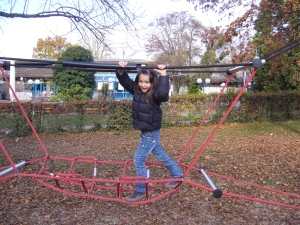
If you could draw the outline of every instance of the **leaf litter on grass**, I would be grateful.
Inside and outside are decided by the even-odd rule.
[[[13,179],[1,181],[0,190],[0,224],[171,224],[298,224],[300,217],[299,211],[266,204],[228,197],[217,199],[213,198],[211,193],[196,187],[183,183],[177,192],[153,203],[142,205],[130,205],[114,202],[108,202],[87,198],[79,198],[61,194],[42,186],[29,178],[13,178]],[[224,124],[209,144],[195,165],[196,167],[205,166],[206,170],[226,176],[293,193],[300,193],[300,133],[294,128],[280,124],[260,124],[255,123],[256,132],[253,131],[253,124]],[[43,134],[41,138],[50,155],[69,157],[84,155],[92,156],[100,160],[124,161],[132,159],[136,148],[139,142],[139,132],[134,130],[120,132],[88,132],[80,134],[63,134],[59,135]],[[273,194],[248,186],[213,177],[216,186],[223,191],[300,206],[299,199]],[[190,139],[196,127],[185,127],[183,128],[162,128],[161,142],[167,153],[176,160]],[[32,158],[40,156],[40,147],[33,136],[19,138],[17,142],[12,138],[2,139],[3,143],[13,157],[21,158],[25,156]],[[203,127],[195,138],[181,161],[188,165],[193,159],[214,127]],[[102,166],[100,174],[107,177],[118,176],[118,168]],[[151,176],[170,178],[167,170],[162,167],[156,167],[151,172]],[[188,178],[203,185],[208,186],[201,174],[197,172],[189,172]],[[67,165],[51,165],[62,173]],[[80,164],[75,171],[85,173],[84,169]],[[154,157],[150,155],[148,159],[155,162]],[[248,125],[252,128],[247,130]]]

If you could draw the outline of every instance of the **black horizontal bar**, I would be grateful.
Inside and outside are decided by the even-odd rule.
[[[252,66],[252,63],[246,63],[244,64],[228,64],[212,65],[208,65],[192,66],[166,66],[166,69],[196,69],[207,68],[224,67],[242,66]],[[150,66],[145,66],[142,68],[149,69],[155,69],[158,67]]]
[[[102,72],[110,72],[115,73],[116,71],[115,69],[107,68],[98,68],[100,69],[93,68],[89,68],[63,67],[58,67],[46,65],[47,66],[39,65],[34,65],[33,69],[34,68],[45,69],[49,69],[68,70],[76,70],[83,71]],[[177,73],[225,73],[228,71],[224,70],[178,70],[170,69],[172,70],[167,69],[168,72]],[[17,64],[16,67],[21,68],[28,68],[26,64]],[[132,69],[127,69],[128,72],[138,72],[138,69],[134,68]]]
[[[45,63],[47,63],[54,64],[59,62],[56,60],[44,59],[46,60],[42,59],[24,59],[20,58],[4,57],[0,57],[0,59],[9,60],[19,61],[30,62]]]
[[[47,62],[47,65],[56,64],[61,64],[65,66],[70,66],[84,68],[90,68],[117,69],[121,67],[117,64],[105,64],[90,62],[68,61],[67,60],[61,61],[50,60],[32,59],[11,58],[9,57],[0,57],[0,59],[11,60],[30,62],[36,62],[36,64],[28,64],[28,66],[33,67],[34,67],[39,63],[43,65]],[[194,69],[209,68],[224,67],[245,66],[252,66],[252,63],[244,63],[240,64],[230,64],[210,65],[188,66],[166,66],[166,69]],[[129,65],[125,67],[126,70],[130,70],[139,68],[152,69],[157,69],[157,66],[142,66],[139,64],[127,64]],[[15,66],[18,66],[18,64],[22,64],[16,62]],[[21,63],[24,64],[26,63]]]
[[[168,70],[167,68],[167,71],[175,73],[225,73],[228,71],[224,70]]]
[[[90,62],[86,62],[68,61],[62,61],[62,65],[65,66],[81,67],[86,68],[93,68],[110,69],[116,69],[120,68],[120,66],[116,64],[103,64]],[[130,64],[129,63],[126,67],[126,69],[136,69],[136,65]]]
[[[48,66],[52,67],[53,64],[45,63],[20,63],[13,65],[16,67],[22,67],[33,68],[50,67]],[[11,66],[11,64],[6,64],[9,66]]]

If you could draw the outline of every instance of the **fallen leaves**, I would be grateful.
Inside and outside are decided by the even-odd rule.
[[[213,198],[211,193],[184,183],[177,192],[153,203],[142,205],[130,205],[113,202],[107,202],[86,198],[79,198],[61,194],[42,186],[30,179],[17,177],[9,180],[1,181],[0,190],[0,224],[120,224],[227,224],[297,224],[300,219],[300,212],[294,210],[228,197],[217,199]],[[247,125],[225,125],[215,136],[201,156],[195,166],[204,166],[209,171],[242,180],[294,193],[300,193],[300,150],[299,146],[300,134],[295,132],[286,131],[278,134],[274,131],[266,132],[243,133]],[[83,134],[41,135],[42,140],[51,155],[70,157],[81,155],[92,156],[102,160],[125,161],[133,158],[136,147],[139,141],[139,131],[132,130],[123,132],[88,132]],[[161,142],[167,153],[176,160],[186,145],[195,128],[171,128],[162,130]],[[231,182],[221,179],[214,179],[215,185],[223,191],[239,194],[260,197],[264,199],[289,203],[300,206],[300,199],[283,197],[280,195],[272,195],[268,192],[261,192],[248,185]],[[19,159],[25,157],[37,158],[43,155],[37,142],[34,137],[21,137],[17,142],[13,139],[6,139],[2,142],[14,157]],[[196,137],[181,161],[189,164],[195,156],[213,127],[204,127]],[[115,173],[121,169],[114,166],[103,166],[98,172],[102,177],[117,178]],[[170,177],[167,171],[162,167],[152,167],[150,176]],[[188,178],[207,186],[207,184],[200,173],[189,173]],[[61,172],[68,169],[66,165],[58,165],[54,163],[52,169]],[[149,160],[156,160],[150,154]],[[34,173],[34,169],[26,168]],[[107,194],[113,196],[112,192]]]

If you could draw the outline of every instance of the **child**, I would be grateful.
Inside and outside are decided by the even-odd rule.
[[[129,92],[133,95],[132,107],[133,125],[135,129],[142,130],[140,135],[141,139],[136,151],[134,158],[134,162],[136,170],[136,175],[146,177],[147,173],[146,169],[145,160],[148,154],[153,153],[155,157],[167,167],[173,179],[174,178],[182,178],[183,174],[177,163],[166,154],[161,145],[159,138],[162,119],[162,111],[160,107],[161,102],[165,102],[168,101],[169,95],[169,76],[166,75],[165,65],[158,65],[158,68],[153,71],[145,69],[141,69],[138,73],[134,81],[131,80],[125,70],[121,68],[117,70],[116,75],[121,85]],[[145,198],[146,187],[145,184],[137,184],[134,193],[130,196],[124,198],[129,201],[136,201]],[[180,182],[177,181],[166,183],[166,187],[173,188]],[[120,67],[126,67],[127,62],[119,62]],[[160,78],[156,73],[156,72],[160,74]]]

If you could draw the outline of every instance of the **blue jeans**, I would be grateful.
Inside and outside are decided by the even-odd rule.
[[[183,174],[177,163],[167,155],[161,145],[160,140],[159,142],[160,133],[160,129],[152,131],[145,131],[140,134],[141,140],[135,154],[134,158],[134,162],[136,170],[136,175],[138,176],[142,176],[146,177],[147,176],[147,172],[145,162],[146,157],[152,152],[157,159],[161,162],[163,162],[166,167],[169,171],[171,175],[172,178],[178,178],[183,176]],[[145,192],[146,188],[145,184],[137,184],[135,190],[138,192]]]

